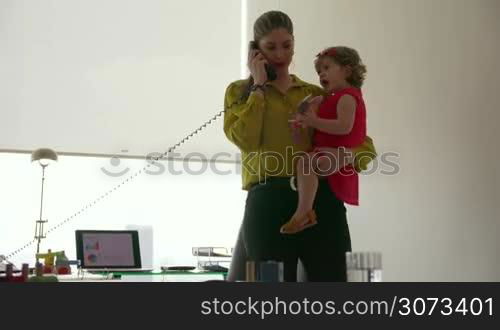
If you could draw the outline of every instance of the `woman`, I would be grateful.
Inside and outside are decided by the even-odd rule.
[[[301,154],[310,148],[311,135],[304,131],[300,139],[293,141],[288,121],[295,112],[299,103],[308,95],[322,95],[323,91],[320,87],[307,83],[289,73],[289,66],[292,60],[294,49],[293,24],[287,15],[278,11],[272,11],[259,16],[254,25],[254,40],[249,52],[249,67],[251,74],[250,79],[235,81],[228,86],[225,96],[224,132],[229,140],[239,147],[242,153],[242,171],[243,189],[248,190],[243,222],[240,232],[242,246],[237,245],[235,253],[247,258],[233,259],[233,266],[239,263],[238,271],[232,269],[228,280],[241,279],[243,264],[246,259],[256,261],[275,260],[284,262],[284,281],[297,281],[297,265],[299,258],[303,265],[309,281],[345,281],[345,252],[352,250],[344,205],[331,191],[326,180],[320,180],[315,202],[317,224],[294,235],[280,234],[280,228],[294,213],[298,196],[291,184],[291,179],[295,174],[295,163]],[[352,151],[356,157],[340,157],[338,161],[339,169],[351,161],[359,172],[376,155],[370,140]],[[276,78],[270,82],[271,72],[265,65],[274,68]],[[363,152],[365,157],[359,157]]]

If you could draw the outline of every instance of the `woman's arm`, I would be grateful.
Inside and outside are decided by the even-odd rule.
[[[225,112],[224,117],[224,131],[228,139],[242,150],[247,152],[257,150],[261,144],[261,135],[265,103],[263,91],[258,90],[251,93],[246,101],[240,101],[245,86],[242,83],[239,87],[236,83],[232,83],[226,90],[224,105]]]

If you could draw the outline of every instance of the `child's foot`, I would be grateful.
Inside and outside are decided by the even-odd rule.
[[[297,233],[307,228],[317,224],[316,215],[314,210],[311,210],[300,216],[296,214],[285,224],[280,228],[280,232],[284,234],[292,234]]]

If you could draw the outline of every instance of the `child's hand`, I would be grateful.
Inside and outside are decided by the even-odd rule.
[[[299,130],[303,127],[301,123],[298,121],[297,116],[296,114],[295,117],[292,119],[288,120],[289,125],[292,130],[294,131]]]
[[[317,96],[313,98],[309,101],[309,109],[317,113],[319,109],[319,107],[323,100],[323,96]]]
[[[313,98],[308,102],[308,107],[307,111],[303,113],[304,114],[298,113],[296,116],[296,120],[301,126],[302,127],[312,127],[314,128],[317,121],[319,117],[317,115],[318,109],[319,111],[319,106],[323,100],[323,96],[317,96]]]
[[[314,128],[319,118],[316,113],[316,112],[311,109],[308,110],[308,111],[303,114],[297,114],[296,118],[296,122],[302,127],[304,128],[306,127],[310,127]]]

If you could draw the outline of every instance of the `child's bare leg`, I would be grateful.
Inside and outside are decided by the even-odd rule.
[[[299,200],[297,209],[294,216],[302,217],[309,211],[313,208],[313,206],[318,186],[318,178],[314,172],[310,162],[311,156],[307,157],[302,157],[298,160],[297,171],[297,180]]]
[[[296,233],[316,224],[316,215],[312,209],[314,202],[318,185],[318,178],[312,169],[310,161],[311,157],[311,154],[300,157],[297,164],[297,180],[299,200],[296,211],[290,220],[280,228],[282,233],[291,234]]]
[[[328,176],[333,174],[348,164],[352,163],[352,152],[347,149],[341,147],[339,148],[325,148],[319,148],[321,155],[320,157],[314,157],[313,162],[314,170],[317,176],[323,177],[324,176]]]
[[[299,198],[299,202],[296,210],[291,220],[281,227],[281,233],[295,233],[316,224],[316,216],[313,209],[312,211],[318,187],[318,177],[331,175],[346,165],[352,162],[351,152],[343,148],[318,148],[319,155],[314,156],[315,152],[309,154],[308,157],[304,156],[299,158],[297,166],[297,181]]]

